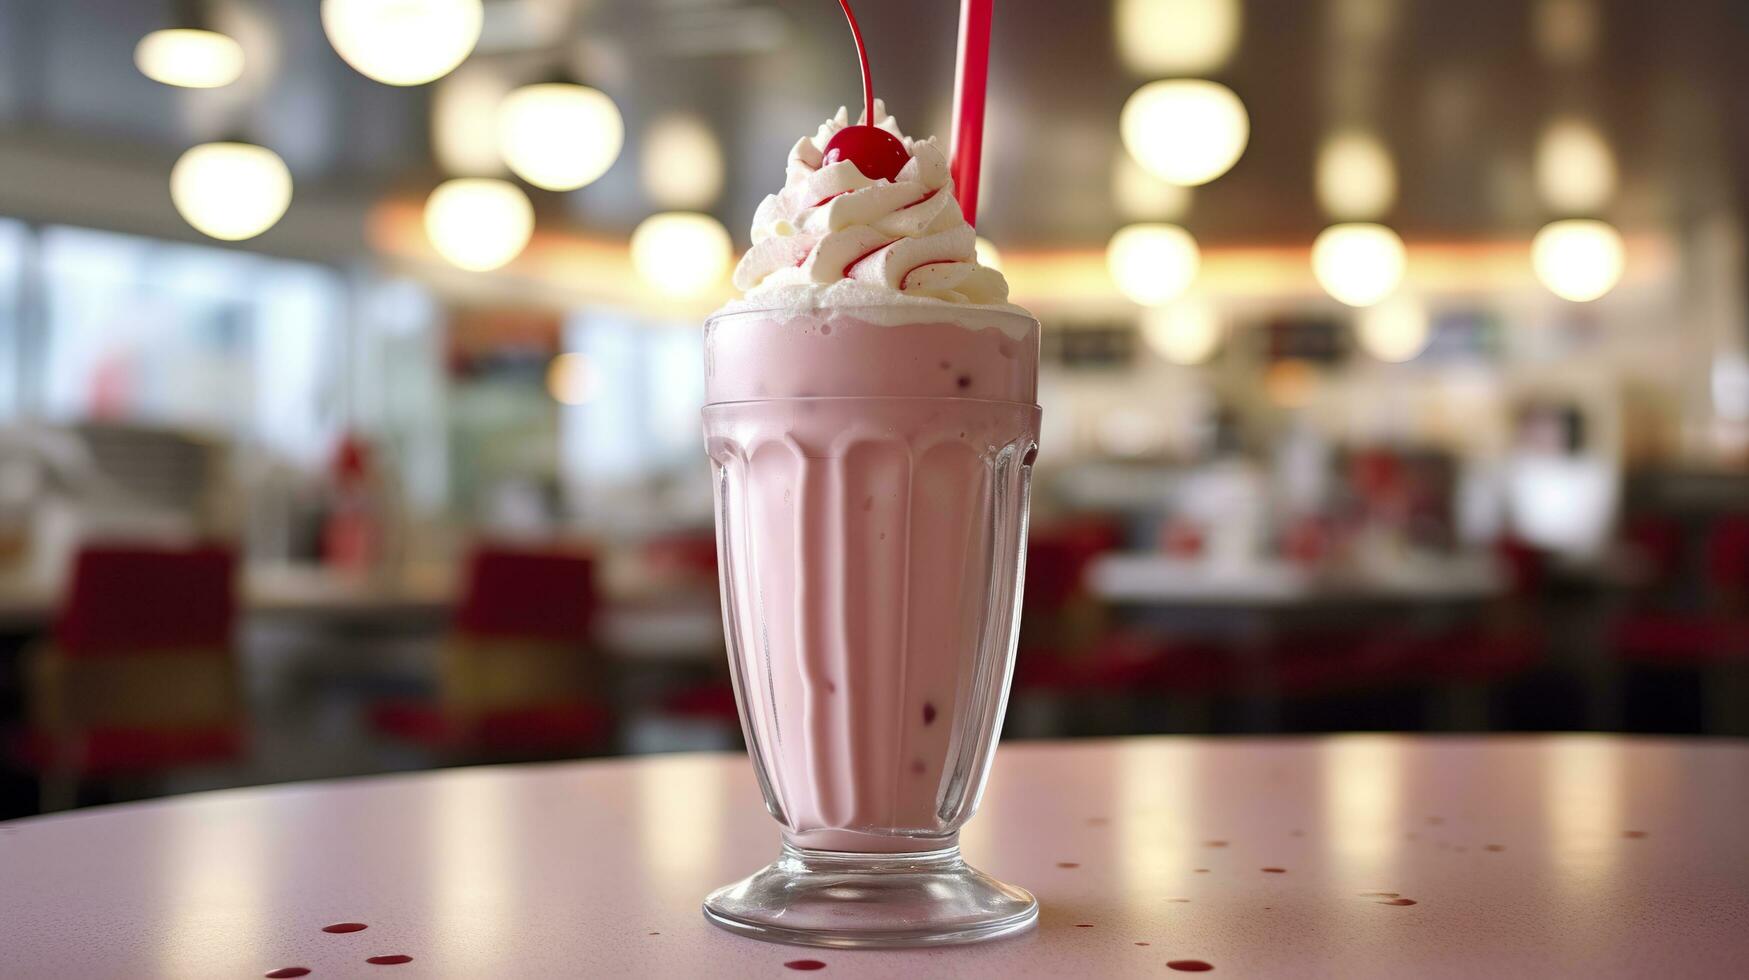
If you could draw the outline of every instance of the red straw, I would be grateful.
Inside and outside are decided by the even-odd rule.
[[[874,98],[871,73],[862,35],[848,0],[839,0],[842,10],[849,24],[857,51],[861,70],[865,106],[862,123],[873,127],[879,122],[874,117]]]
[[[986,99],[993,0],[962,0],[953,120],[954,143],[950,171],[965,219],[975,227]]]

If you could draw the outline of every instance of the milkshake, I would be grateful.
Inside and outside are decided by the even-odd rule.
[[[1000,730],[1014,651],[1030,471],[1038,434],[1038,322],[1009,302],[1001,273],[980,265],[939,144],[902,137],[890,116],[876,124],[904,154],[887,176],[870,176],[857,161],[831,156],[850,119],[843,110],[791,150],[784,189],[763,201],[734,284],[746,294],[707,321],[705,437],[713,467],[724,617],[743,730],[765,800],[785,838],[780,861],[707,899],[706,914],[719,925],[764,938],[842,946],[974,941],[1025,929],[1037,915],[1032,896],[969,868],[958,855],[957,832],[975,811]]]

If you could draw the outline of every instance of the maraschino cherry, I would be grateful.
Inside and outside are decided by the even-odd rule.
[[[898,138],[874,125],[874,96],[869,63],[861,33],[848,0],[839,0],[852,31],[861,67],[865,104],[864,119],[869,124],[848,126],[837,133],[828,141],[823,154],[823,165],[849,159],[865,177],[875,180],[895,180],[910,156]]]

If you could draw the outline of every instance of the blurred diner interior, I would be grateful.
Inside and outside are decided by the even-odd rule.
[[[733,295],[727,277],[792,142],[860,92],[839,10],[826,0],[449,0],[397,17],[358,0],[8,0],[0,4],[0,817],[184,791],[469,763],[740,747],[724,654],[709,471],[700,436],[702,318]],[[1023,739],[1154,733],[1609,731],[1749,735],[1749,59],[1749,7],[1738,0],[1098,0],[997,6],[979,248],[1044,325],[1044,434],[1035,472],[1023,624],[1005,735]],[[948,134],[954,5],[892,0],[862,15],[884,101],[908,132]]]

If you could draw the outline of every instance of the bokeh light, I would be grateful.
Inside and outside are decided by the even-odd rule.
[[[1320,205],[1331,218],[1344,221],[1376,220],[1388,212],[1395,200],[1397,191],[1396,168],[1390,152],[1375,134],[1354,129],[1333,134],[1319,148],[1315,166],[1315,192]]]
[[[1540,136],[1535,153],[1535,181],[1541,199],[1553,211],[1571,214],[1594,212],[1605,206],[1616,192],[1617,171],[1613,152],[1601,133],[1590,123],[1575,119],[1561,119],[1551,123]]]
[[[335,51],[358,72],[377,81],[396,86],[418,85],[432,81],[454,70],[472,52],[480,36],[483,23],[482,0],[322,0],[321,17],[324,30]]]
[[[708,125],[694,115],[676,114],[655,120],[645,132],[640,149],[640,175],[643,186],[651,201],[664,209],[707,209],[717,200],[724,182],[724,163],[719,141]]]
[[[720,287],[733,261],[732,240],[722,224],[710,215],[686,212],[671,212],[651,216],[636,228],[631,239],[631,257],[638,274],[658,292],[671,298],[691,298],[710,293]]]
[[[546,376],[547,390],[556,402],[570,406],[584,405],[592,399],[596,390],[597,380],[592,362],[584,354],[573,352],[558,354],[550,361]]]
[[[439,167],[446,173],[461,176],[497,176],[507,172],[497,141],[498,109],[512,87],[496,68],[468,63],[434,86],[431,102],[431,146]]]
[[[1220,345],[1223,333],[1221,322],[1211,304],[1197,299],[1188,299],[1144,311],[1142,322],[1143,337],[1152,349],[1170,363],[1187,366],[1202,364],[1210,359]]]
[[[1399,295],[1359,312],[1355,323],[1356,336],[1361,348],[1378,360],[1393,363],[1400,363],[1414,359],[1426,348],[1431,336],[1431,319],[1425,304],[1416,297]]]
[[[170,177],[170,191],[174,207],[191,226],[214,239],[236,242],[254,237],[271,228],[287,212],[293,193],[292,175],[283,160],[271,150],[257,145],[234,142],[217,142],[194,146],[185,152],[173,166]]]
[[[1277,362],[1265,371],[1263,386],[1269,399],[1284,408],[1297,409],[1308,406],[1315,397],[1321,380],[1317,368],[1307,361],[1298,359],[1290,359]]]
[[[1119,290],[1133,302],[1146,306],[1162,305],[1178,297],[1195,279],[1201,264],[1200,250],[1194,237],[1182,227],[1168,224],[1135,224],[1120,229],[1109,242],[1106,255],[1108,269]]]
[[[1393,292],[1401,282],[1406,268],[1406,249],[1400,237],[1392,230],[1382,225],[1366,223],[1348,223],[1331,226],[1319,235],[1312,248],[1311,258],[1314,275],[1320,285],[1330,296],[1347,305],[1362,307],[1377,303]]]
[[[229,85],[240,77],[245,65],[244,51],[240,44],[228,35],[209,30],[178,28],[153,31],[142,38],[135,47],[134,57],[136,66],[147,77],[164,84],[190,88],[215,88]]]
[[[998,271],[1002,271],[1002,257],[1000,252],[994,244],[982,236],[978,236],[975,240],[975,250],[978,263],[983,266]]]
[[[1558,297],[1576,302],[1590,302],[1610,292],[1619,283],[1625,267],[1625,248],[1619,231],[1603,221],[1584,219],[1568,219],[1547,224],[1537,233],[1532,244],[1532,263],[1537,278]]]
[[[505,161],[516,174],[539,188],[557,191],[575,190],[600,178],[617,159],[624,141],[624,123],[618,108],[606,94],[587,86],[568,83],[542,83],[520,87],[506,96],[499,110],[499,147]]]
[[[427,199],[424,214],[424,225],[431,244],[449,263],[470,271],[488,271],[502,267],[518,256],[530,241],[534,224],[534,211],[528,196],[512,182],[493,178],[456,178],[440,184]]]
[[[1122,218],[1132,221],[1180,221],[1189,209],[1194,192],[1190,188],[1165,181],[1141,167],[1128,152],[1114,153],[1112,177],[1113,201]]]
[[[1600,32],[1600,17],[1594,0],[1537,0],[1532,11],[1532,40],[1540,55],[1552,65],[1575,66],[1590,60],[1597,49]]]
[[[1113,31],[1121,60],[1128,69],[1138,75],[1188,75],[1209,73],[1227,63],[1236,48],[1241,34],[1242,20],[1239,0],[1118,0],[1115,6]]]
[[[1220,83],[1198,79],[1176,79],[1148,83],[1133,93],[1124,106],[1119,120],[1123,144],[1140,165],[1160,179],[1186,186],[1202,185],[1226,173],[1240,158],[1248,142],[1250,127],[1247,111],[1238,96]]]

